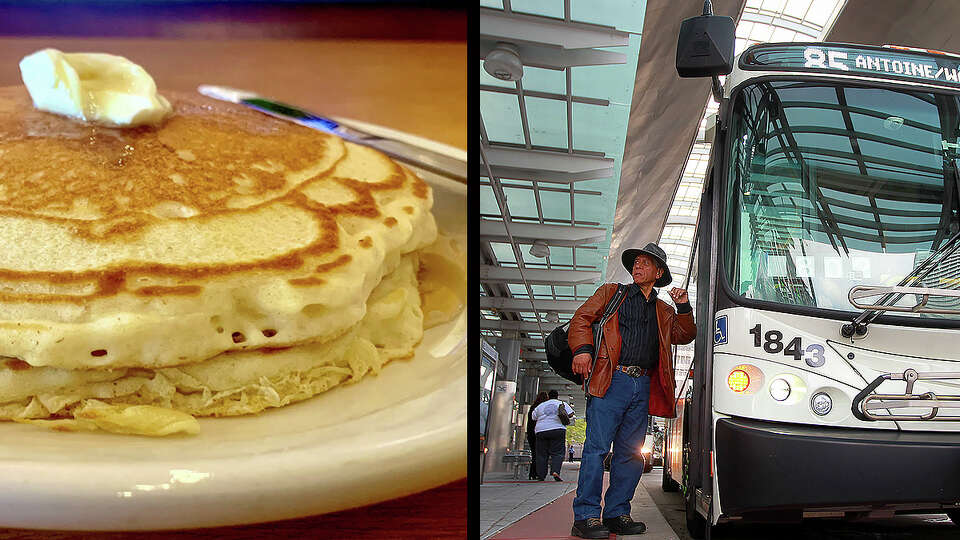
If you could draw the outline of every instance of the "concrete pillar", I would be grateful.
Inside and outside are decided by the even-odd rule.
[[[518,393],[517,400],[519,404],[517,427],[517,431],[518,435],[517,440],[516,449],[521,450],[527,448],[526,433],[529,412],[538,392],[540,378],[535,375],[531,375],[521,374],[518,383]]]
[[[496,340],[495,345],[500,366],[493,396],[490,406],[487,422],[487,451],[484,462],[484,472],[498,471],[503,472],[510,469],[503,462],[503,457],[507,451],[515,451],[518,447],[522,449],[522,439],[517,439],[517,383],[521,343],[516,332],[504,332],[502,336]]]
[[[486,340],[481,339],[481,399],[480,403],[481,415],[481,435],[485,435],[489,411],[489,404],[493,393],[497,370],[499,369],[498,354],[495,348],[489,344]]]
[[[535,375],[520,375],[518,382],[518,402],[522,405],[527,405],[532,404],[536,397],[539,387],[539,376]]]
[[[510,415],[505,420],[508,424],[510,436],[508,447],[512,452],[523,448],[522,438],[517,428],[522,422],[518,413],[519,397],[519,385],[521,377],[519,368],[521,348],[521,343],[518,333],[514,331],[502,332],[501,337],[496,340],[495,346],[499,354],[500,361],[505,367],[504,381],[510,381],[515,383],[513,400],[511,404]]]
[[[502,380],[517,382],[518,378],[521,344],[516,332],[503,332],[503,336],[497,339],[495,343],[495,347],[499,356],[499,361],[505,368],[505,375]]]
[[[526,449],[526,431],[528,420],[528,414],[530,410],[530,405],[522,404],[518,407],[518,420],[516,428],[518,433],[516,446],[518,450],[522,450]]]
[[[511,469],[502,460],[508,449],[512,450],[514,433],[513,417],[516,389],[516,381],[497,381],[492,399],[490,403],[487,430],[487,452],[484,458],[484,472],[505,472]]]

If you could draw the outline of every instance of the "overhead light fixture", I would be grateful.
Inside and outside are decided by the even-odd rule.
[[[517,47],[513,44],[502,42],[498,42],[494,48],[487,54],[483,64],[485,70],[492,76],[498,79],[506,81],[516,81],[521,79],[523,75],[523,68]]]
[[[545,241],[541,240],[535,240],[531,246],[529,250],[530,255],[540,258],[547,258],[550,254],[550,250],[548,246]]]

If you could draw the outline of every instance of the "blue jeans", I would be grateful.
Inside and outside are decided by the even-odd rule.
[[[613,442],[613,456],[611,461],[609,486],[604,497],[602,518],[611,518],[623,515],[630,515],[630,504],[643,471],[644,464],[640,452],[647,431],[650,384],[650,376],[632,377],[615,369],[609,388],[603,398],[592,396],[588,398],[586,409],[586,438],[582,453],[577,492],[573,505],[575,520],[582,520],[592,517],[601,517],[601,497],[603,474],[603,460]]]

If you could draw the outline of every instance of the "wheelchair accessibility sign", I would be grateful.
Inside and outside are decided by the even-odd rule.
[[[727,315],[720,315],[715,322],[715,328],[714,341],[715,345],[727,344]]]

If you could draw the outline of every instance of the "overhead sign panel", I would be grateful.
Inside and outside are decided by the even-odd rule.
[[[766,44],[753,46],[742,54],[739,63],[741,69],[767,71],[798,71],[827,72],[877,76],[960,87],[960,58],[950,55],[886,47],[840,45],[821,43],[793,43],[789,44]]]

